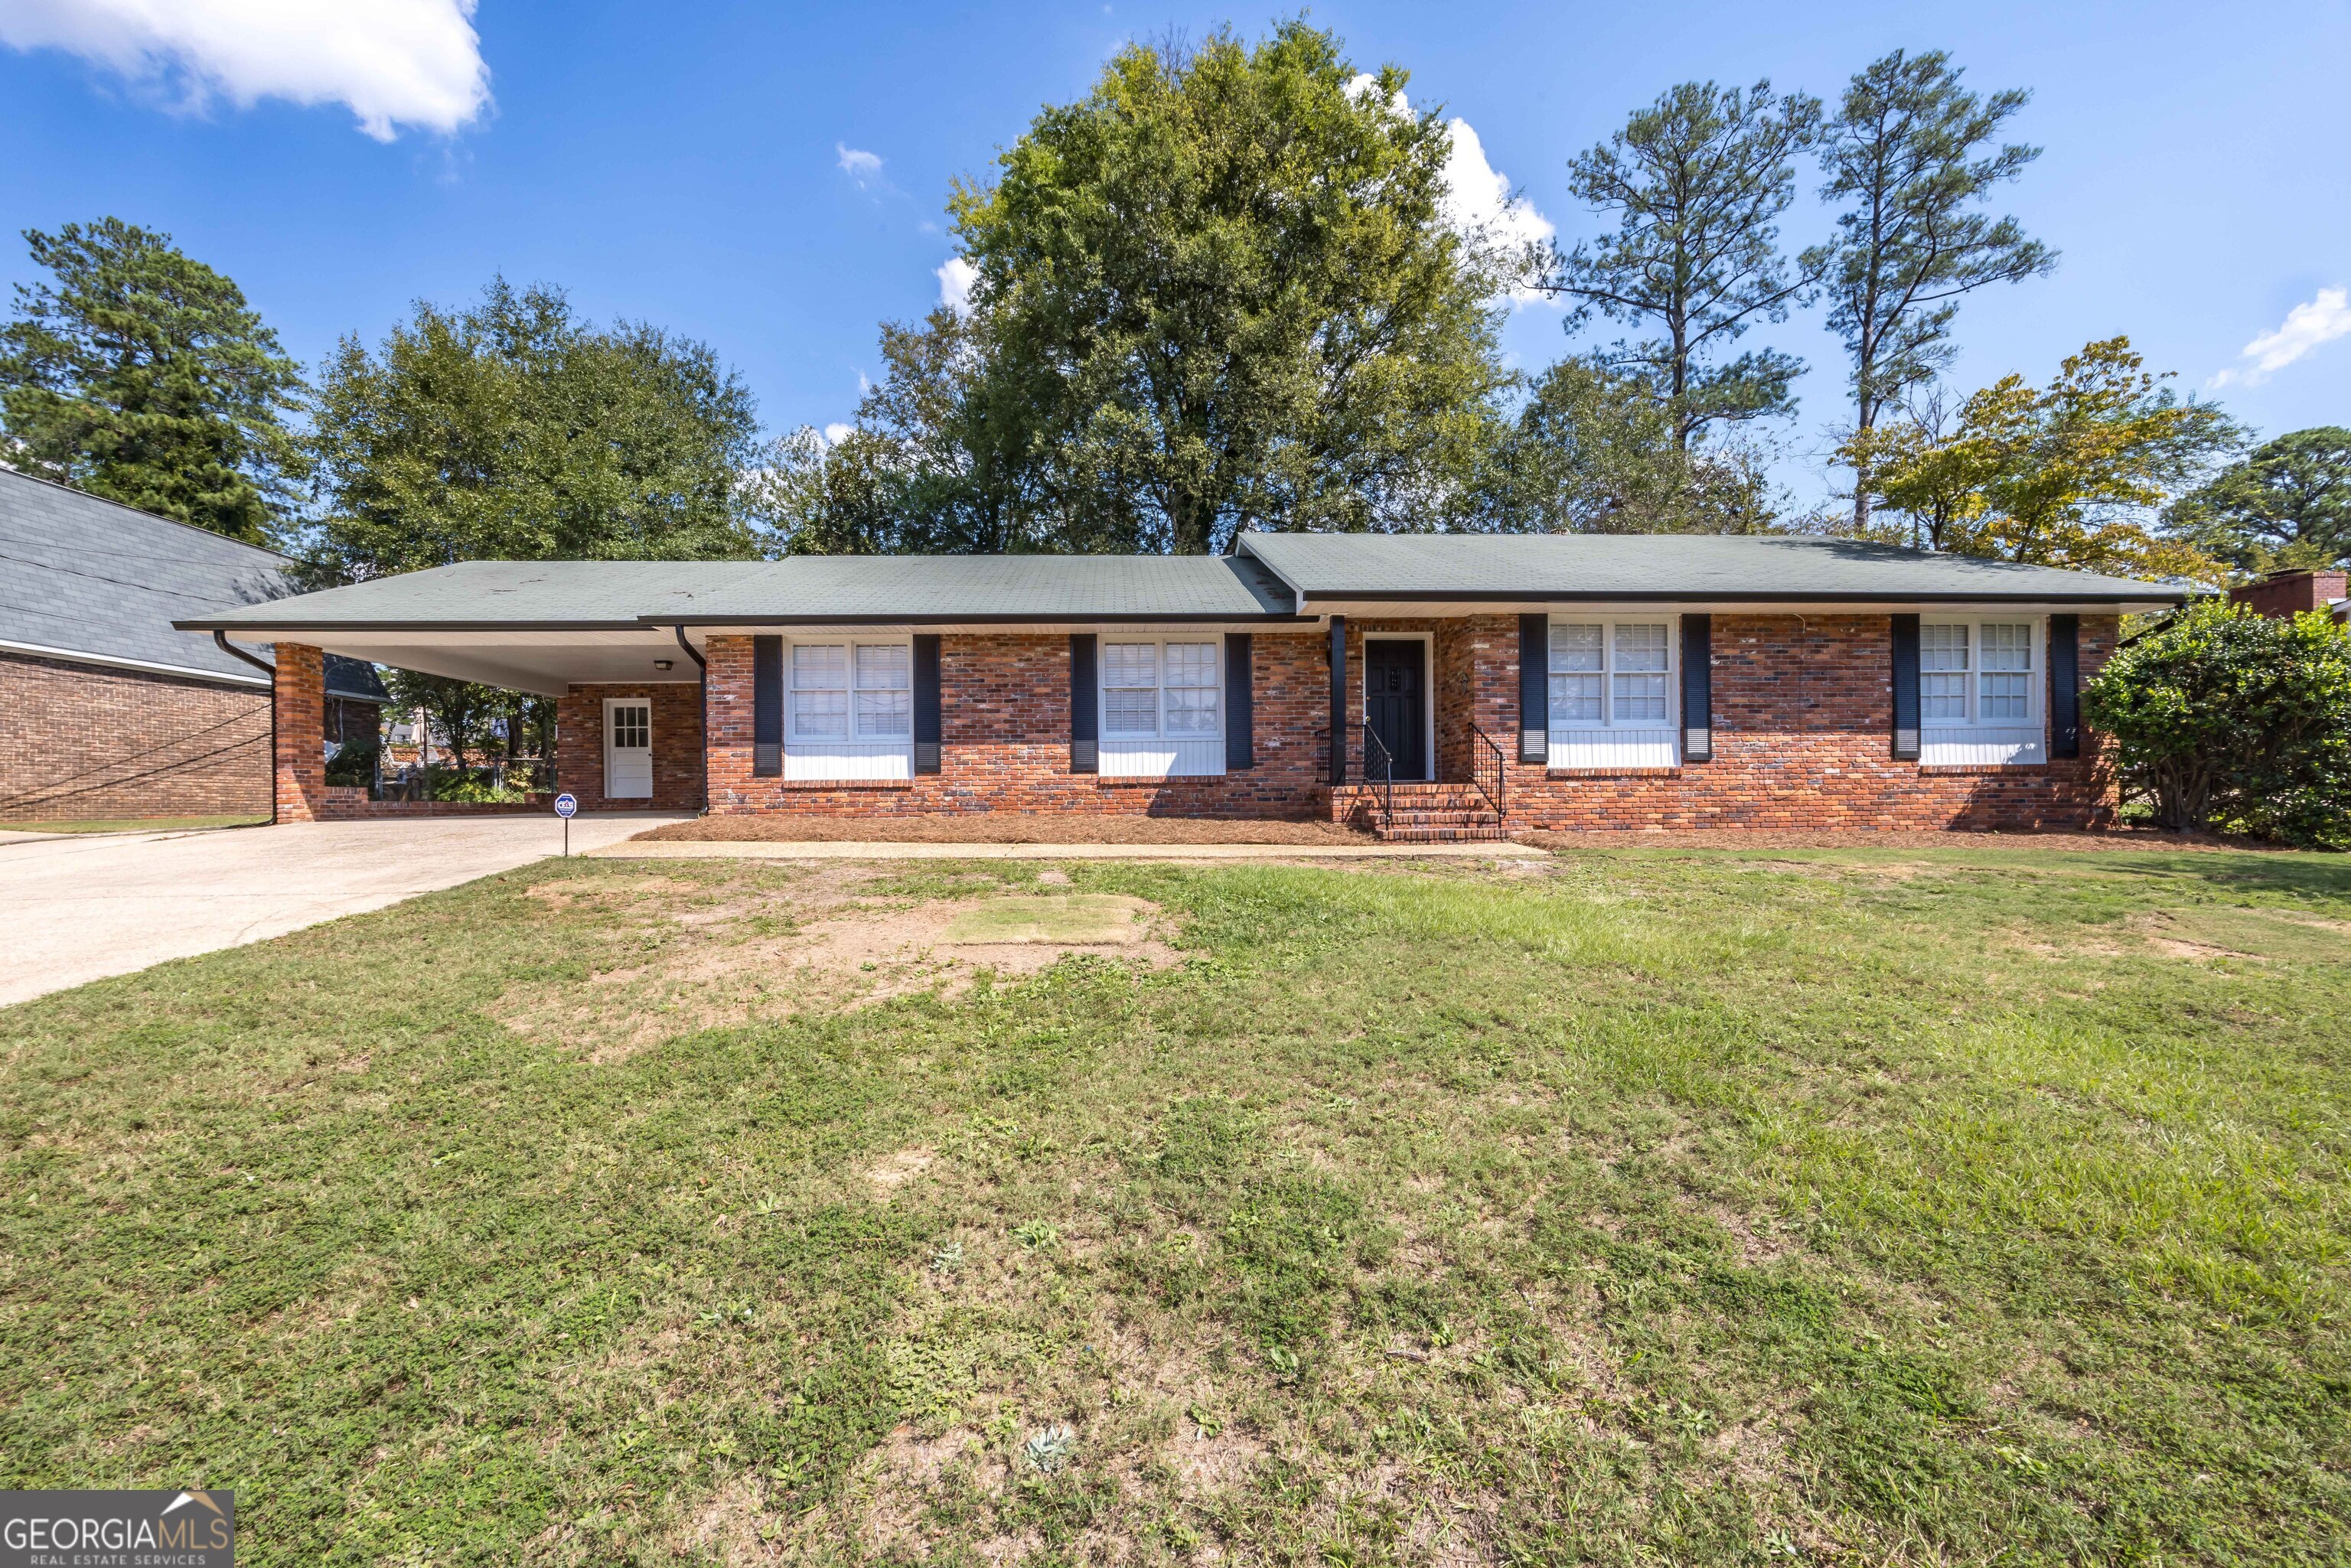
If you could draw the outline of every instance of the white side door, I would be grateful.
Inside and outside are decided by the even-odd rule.
[[[650,700],[607,698],[605,704],[604,795],[607,799],[650,799],[653,794],[653,777]]]

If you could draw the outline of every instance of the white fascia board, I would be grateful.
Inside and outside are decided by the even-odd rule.
[[[4,640],[0,640],[0,650],[64,662],[164,674],[216,684],[267,689],[273,684],[268,678],[255,674],[235,674]]]

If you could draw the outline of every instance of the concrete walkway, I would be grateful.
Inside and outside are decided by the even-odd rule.
[[[252,942],[501,872],[559,852],[564,838],[555,817],[533,815],[392,820],[156,833],[11,835],[0,844],[0,1006],[174,958]],[[675,818],[663,813],[580,816],[570,826],[573,853],[592,850]]]
[[[1471,858],[1489,860],[1545,860],[1549,852],[1511,842],[1348,845],[1343,844],[1093,843],[1075,844],[858,841],[658,841],[618,842],[590,852],[595,858],[645,860],[705,859],[786,860],[1072,860],[1183,861],[1346,860],[1411,858]]]

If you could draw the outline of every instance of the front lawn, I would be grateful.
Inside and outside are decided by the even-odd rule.
[[[233,1486],[248,1564],[553,1563],[2340,1563],[2350,1553],[2351,862],[2294,855],[1664,850],[1435,867],[896,866],[555,861],[371,915],[0,1010],[0,1487]]]

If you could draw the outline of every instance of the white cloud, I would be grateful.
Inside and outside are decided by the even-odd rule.
[[[968,314],[971,307],[970,294],[977,277],[977,269],[967,258],[958,256],[951,257],[934,272],[940,285],[940,302],[961,315]]]
[[[838,445],[852,433],[853,426],[846,423],[836,422],[825,425],[821,431],[827,445]]]
[[[2351,294],[2342,287],[2319,289],[2313,300],[2294,305],[2279,329],[2259,335],[2242,349],[2240,359],[2248,362],[2222,370],[2209,383],[2215,388],[2231,385],[2256,386],[2276,372],[2304,357],[2324,343],[2351,332]]]
[[[20,49],[55,47],[107,67],[136,81],[162,85],[196,110],[217,97],[245,109],[264,99],[280,99],[306,106],[341,102],[354,113],[364,134],[390,142],[403,126],[448,134],[472,122],[490,106],[489,76],[472,22],[476,0],[0,0],[0,42]]]
[[[1457,117],[1448,121],[1451,145],[1445,171],[1447,197],[1443,207],[1447,220],[1458,232],[1477,244],[1511,252],[1552,238],[1556,226],[1522,198],[1513,203],[1510,181],[1489,163],[1480,139],[1468,120]],[[1350,96],[1358,99],[1376,89],[1377,78],[1368,73],[1356,76],[1347,84]],[[1411,114],[1407,96],[1399,90],[1391,96],[1389,108],[1399,118]],[[1510,291],[1513,301],[1531,302],[1549,298],[1540,291],[1522,287]]]
[[[862,187],[869,187],[881,179],[883,161],[880,155],[836,142],[838,167]]]

